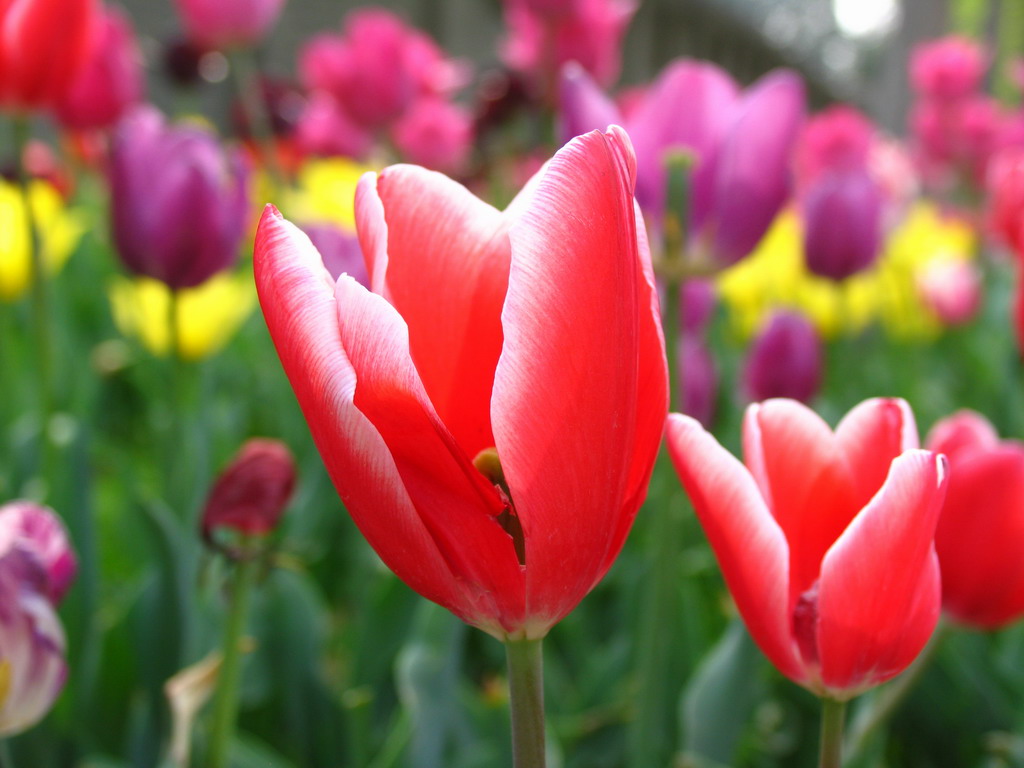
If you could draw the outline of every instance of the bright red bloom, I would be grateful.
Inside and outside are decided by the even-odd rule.
[[[87,55],[93,15],[96,5],[95,0],[0,0],[0,108],[19,111],[39,109],[50,106],[64,94],[84,63]]]
[[[667,373],[648,247],[632,196],[636,164],[627,135],[618,127],[577,138],[562,149],[504,212],[497,211],[445,176],[413,166],[394,166],[363,178],[356,197],[357,226],[371,277],[372,293],[347,276],[332,280],[306,237],[269,207],[258,230],[255,252],[256,282],[267,324],[330,475],[355,521],[384,562],[413,589],[496,637],[539,638],[574,608],[605,574],[620,550],[646,492],[667,410]]]
[[[1020,556],[1024,539],[1024,445],[1015,441],[1000,441],[992,425],[979,414],[969,411],[961,411],[936,424],[926,441],[930,450],[946,453],[950,463],[949,487],[936,532],[935,544],[941,566],[944,610],[955,620],[966,625],[994,630],[1024,616],[1024,559]]]
[[[932,540],[946,486],[946,459],[918,449],[913,415],[904,401],[876,399],[863,402],[844,418],[834,433],[814,412],[792,400],[772,400],[749,407],[744,424],[744,466],[689,417],[671,413],[666,430],[671,455],[721,566],[726,581],[749,630],[763,651],[783,674],[818,694],[845,700],[898,674],[916,657],[932,633],[940,612],[940,576]]]

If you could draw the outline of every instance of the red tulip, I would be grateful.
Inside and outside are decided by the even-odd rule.
[[[749,406],[744,423],[744,466],[689,417],[670,414],[666,432],[672,458],[718,559],[726,581],[751,634],[782,674],[820,695],[845,700],[898,674],[916,657],[932,633],[940,612],[940,576],[932,540],[946,486],[946,459],[919,449],[912,413],[904,401],[876,399],[860,404],[843,419],[834,433],[814,412],[792,400],[773,400]]]
[[[33,110],[51,106],[64,94],[84,63],[88,50],[95,0],[5,0],[0,3],[0,108],[15,111]]]
[[[615,127],[578,138],[562,148],[505,212],[497,211],[442,175],[413,166],[394,166],[363,178],[356,196],[357,227],[371,276],[372,294],[346,275],[334,283],[307,238],[269,207],[258,229],[255,253],[256,283],[267,324],[330,475],[355,521],[384,562],[415,590],[498,638],[541,638],[593,588],[615,560],[646,491],[667,410],[667,371],[647,242],[632,196],[636,162],[626,133]]]
[[[947,454],[950,464],[949,488],[936,532],[935,544],[941,565],[943,604],[945,610],[956,622],[983,629],[996,629],[1024,616],[1024,560],[1021,556],[1021,547],[1024,542],[1024,445],[1014,441],[1000,441],[993,427],[978,413],[962,411],[936,424],[928,438],[928,448]]]

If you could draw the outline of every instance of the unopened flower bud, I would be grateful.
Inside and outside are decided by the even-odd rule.
[[[295,481],[295,467],[293,458],[287,447],[279,441],[267,439],[253,439],[246,442],[227,468],[219,476],[208,496],[201,523],[203,538],[213,546],[221,548],[214,538],[217,529],[229,529],[245,537],[258,537],[267,535],[275,529],[292,493]],[[234,553],[223,548],[229,555]]]

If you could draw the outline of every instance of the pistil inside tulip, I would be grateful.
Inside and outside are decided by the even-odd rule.
[[[817,638],[818,616],[818,590],[819,582],[815,581],[811,588],[802,593],[798,599],[793,611],[793,633],[804,661],[809,665],[818,665],[819,659]]]
[[[496,448],[491,446],[479,452],[473,461],[475,468],[479,471],[498,489],[505,504],[504,508],[495,519],[509,535],[512,539],[518,562],[521,566],[525,566],[526,555],[525,550],[525,539],[522,526],[515,511],[511,496]]]

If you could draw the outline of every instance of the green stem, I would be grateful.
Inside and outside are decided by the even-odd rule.
[[[11,754],[9,743],[8,739],[0,739],[0,768],[14,768],[15,764]]]
[[[844,744],[844,751],[851,757],[859,755],[864,749],[875,732],[892,717],[912,689],[916,686],[924,671],[931,663],[942,641],[948,633],[948,624],[941,622],[928,643],[915,660],[903,673],[878,691],[877,695],[866,708],[859,709],[851,724],[849,735]]]
[[[509,680],[514,768],[545,768],[545,728],[543,686],[542,640],[533,640],[510,640],[506,642],[506,652]]]
[[[230,61],[236,87],[246,118],[250,134],[256,147],[264,168],[267,172],[274,187],[279,190],[285,188],[283,174],[278,164],[270,115],[263,94],[259,73],[259,67],[253,51],[240,49],[232,52]]]
[[[246,621],[250,594],[257,567],[256,559],[244,559],[237,563],[234,582],[224,640],[222,664],[218,676],[218,684],[214,707],[207,768],[226,768],[231,744],[233,740],[237,717],[241,671],[242,654],[241,643]]]
[[[842,701],[826,698],[822,698],[821,734],[819,768],[841,768],[842,762],[843,729],[846,703]]]
[[[31,295],[34,338],[37,360],[38,389],[40,400],[40,440],[41,450],[40,473],[43,478],[47,478],[50,465],[48,426],[53,407],[52,333],[50,325],[49,299],[38,224],[31,198],[31,179],[24,161],[25,151],[31,136],[30,121],[25,117],[15,117],[13,123],[14,143],[19,186],[24,204],[30,261]]]

